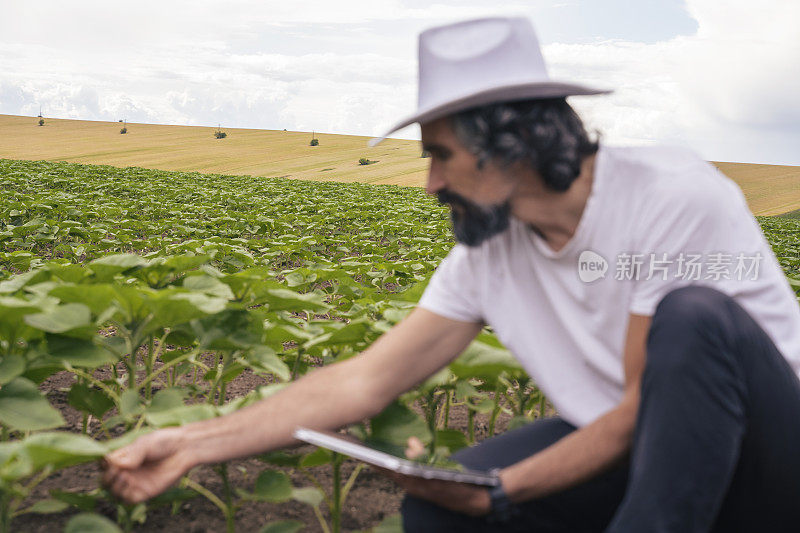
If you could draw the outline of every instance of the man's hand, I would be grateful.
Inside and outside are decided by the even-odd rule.
[[[473,516],[482,516],[488,514],[492,508],[488,490],[482,487],[465,483],[408,476],[381,468],[376,469],[400,485],[410,495],[433,502],[441,507],[457,512]],[[410,460],[423,454],[425,450],[421,441],[415,437],[410,437],[407,444],[406,455]]]
[[[480,516],[487,515],[491,509],[491,503],[488,490],[482,487],[465,483],[408,476],[390,471],[383,471],[386,475],[407,491],[408,494],[427,500],[447,509],[472,516]]]
[[[101,463],[104,470],[103,482],[117,497],[130,504],[142,502],[161,493],[173,484],[194,465],[190,457],[191,448],[184,445],[182,428],[167,428],[143,436],[134,442],[107,455]]]

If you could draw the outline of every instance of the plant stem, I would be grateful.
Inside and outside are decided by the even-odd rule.
[[[64,368],[71,373],[88,381],[93,385],[102,390],[119,406],[120,401],[120,396],[106,384],[99,380],[89,373],[73,367],[68,363],[64,362]]]
[[[0,533],[10,533],[11,513],[9,508],[11,496],[5,491],[0,491]]]
[[[298,354],[293,366],[291,377],[291,381],[295,381],[297,374],[299,370],[299,367],[304,351],[302,348],[298,348]]]
[[[314,512],[320,524],[323,533],[331,533],[330,529],[323,516],[318,506],[313,506]]]
[[[334,533],[340,533],[342,497],[341,499],[341,465],[344,458],[340,454],[333,452],[333,477],[332,496],[333,504],[330,509],[331,513],[332,531]]]
[[[427,425],[432,437],[429,449],[429,456],[434,457],[437,441],[436,435],[437,431],[436,424],[436,413],[438,405],[438,400],[435,394],[435,390],[431,390],[426,397],[426,408],[425,412]]]
[[[137,346],[134,351],[132,351],[128,358],[123,361],[125,361],[128,373],[128,387],[135,390],[136,384],[136,364],[135,360],[136,352],[140,348]]]
[[[500,398],[502,393],[500,384],[498,384],[494,392],[493,399],[493,407],[489,422],[488,433],[490,437],[494,435],[495,425],[497,417],[500,411]]]
[[[221,510],[226,517],[226,523],[227,525],[228,510],[226,504],[214,494],[206,488],[185,476],[183,484],[202,495],[210,501]],[[228,525],[228,531],[231,532],[235,530],[230,529],[230,525]]]
[[[227,463],[223,463],[218,466],[218,470],[223,480],[223,492],[227,510],[225,514],[226,518],[226,524],[228,533],[235,533],[235,513],[236,509],[233,500],[231,487],[228,472]]]
[[[469,444],[471,445],[475,443],[475,436],[474,425],[475,411],[469,408],[468,413],[468,426]]]
[[[364,463],[359,463],[355,468],[348,479],[342,491],[341,501],[343,506],[346,500],[348,495],[354,484],[356,479],[361,471],[365,465]]]
[[[299,472],[314,485],[320,492],[323,496],[324,500],[326,504],[329,508],[332,506],[332,502],[324,488],[321,484],[316,478],[313,474],[309,473],[306,468],[300,468]]]
[[[149,376],[152,374],[155,357],[154,350],[154,336],[149,336],[147,347],[147,353],[144,357],[145,367],[145,376]],[[152,396],[152,381],[149,381],[145,389],[145,399],[150,400]]]
[[[117,363],[114,363],[109,366],[111,366],[113,379],[117,394],[121,394],[121,387],[118,380],[119,375],[118,377]]]
[[[221,380],[223,370],[222,365],[222,355],[216,352],[215,357],[215,362],[216,374],[214,378],[214,381],[209,390],[207,399],[207,403],[214,405],[217,404],[217,398],[219,389],[219,385]]]
[[[444,420],[442,425],[443,429],[447,429],[449,425],[449,418],[450,408],[453,392],[452,390],[446,390],[445,402],[444,415]]]
[[[160,374],[170,369],[195,355],[198,351],[193,350],[178,357],[163,365],[157,370],[148,375],[146,379],[140,384],[140,387],[151,384]],[[195,362],[195,373],[195,382],[196,380],[198,366],[203,367],[206,371],[209,368],[199,362]]]

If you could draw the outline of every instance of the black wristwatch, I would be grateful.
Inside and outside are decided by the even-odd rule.
[[[498,479],[498,484],[489,489],[490,503],[490,512],[486,520],[491,523],[497,523],[504,524],[509,522],[514,515],[518,513],[518,509],[514,503],[509,499]],[[490,473],[498,474],[500,469],[493,469]]]

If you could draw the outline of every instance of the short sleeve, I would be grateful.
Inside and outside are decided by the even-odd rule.
[[[679,287],[692,284],[708,285],[723,290],[722,285],[728,282],[722,267],[728,267],[738,253],[752,251],[741,249],[743,244],[752,243],[758,244],[759,238],[752,234],[751,214],[743,200],[740,190],[732,183],[725,183],[726,177],[713,174],[714,168],[691,179],[687,176],[673,181],[666,181],[651,189],[642,204],[638,220],[633,226],[636,233],[630,255],[639,257],[639,270],[631,269],[632,287],[628,310],[632,314],[651,316],[662,298],[670,291]],[[742,229],[747,235],[737,234],[737,229]]]
[[[462,244],[456,244],[438,266],[419,301],[418,306],[450,319],[459,321],[484,323],[483,316],[480,304],[480,289],[479,262],[478,253],[481,248],[470,248]]]

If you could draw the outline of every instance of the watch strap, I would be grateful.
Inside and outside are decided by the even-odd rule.
[[[486,520],[492,523],[508,523],[519,511],[518,507],[509,499],[502,485],[499,481],[498,484],[489,488],[490,504],[491,508]],[[490,472],[496,475],[499,473],[499,469],[494,469]]]

